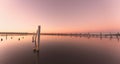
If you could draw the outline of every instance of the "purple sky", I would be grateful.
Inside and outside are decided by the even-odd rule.
[[[120,10],[120,0],[2,0],[4,1],[0,1],[0,27],[1,31],[19,31],[34,32],[36,29],[38,24],[42,26],[42,32],[103,32],[116,31],[120,31]]]

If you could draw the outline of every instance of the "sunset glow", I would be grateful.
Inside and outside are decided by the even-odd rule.
[[[120,4],[120,0],[82,0],[0,0],[0,32],[34,32],[37,28],[38,25],[41,25],[42,29],[42,32],[58,32],[64,32],[62,33],[71,32],[75,33],[82,32],[116,32],[120,31]]]

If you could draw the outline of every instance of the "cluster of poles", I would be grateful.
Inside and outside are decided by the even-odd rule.
[[[74,36],[85,37],[89,37],[87,38],[93,37],[106,38],[111,38],[109,39],[115,38],[119,39],[120,35],[120,33],[119,32],[115,33],[106,33],[106,34],[101,32],[96,34],[92,33],[84,33],[74,34],[76,33],[72,34],[60,33],[45,33],[41,35],[53,35],[66,36]],[[33,36],[32,38],[32,42],[36,43],[35,44],[35,46],[33,50],[39,52],[40,40],[40,36],[41,32],[40,34],[41,26],[38,26],[38,28],[36,32]]]
[[[41,27],[39,25],[38,28],[36,32],[33,36],[32,38],[32,42],[36,43],[35,44],[35,46],[33,50],[36,52],[39,52],[40,40],[40,31]]]

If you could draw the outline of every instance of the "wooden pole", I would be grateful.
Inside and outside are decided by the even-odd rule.
[[[40,31],[41,27],[39,25],[38,28],[37,34],[38,38],[38,42],[37,47],[37,51],[39,51],[40,39]]]
[[[34,40],[35,38],[35,51],[37,47],[36,39],[37,37],[37,32],[36,32],[35,36]],[[37,29],[37,31],[38,31],[38,30]]]

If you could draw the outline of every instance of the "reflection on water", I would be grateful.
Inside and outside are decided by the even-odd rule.
[[[97,37],[95,36],[91,37],[73,36],[47,36],[42,35],[41,37],[40,48],[40,52],[36,52],[32,49],[35,47],[35,43],[31,43],[34,41],[32,37],[33,36],[26,35],[28,36],[8,36],[9,35],[5,36],[0,36],[1,41],[0,44],[0,64],[117,64],[117,63],[119,64],[120,54],[120,47],[119,38],[111,37],[113,38],[105,37]],[[7,37],[7,41],[6,38]]]

